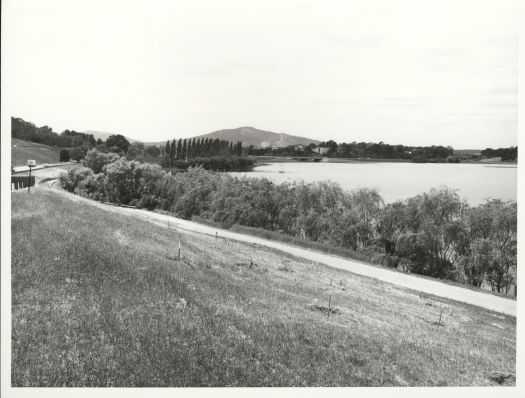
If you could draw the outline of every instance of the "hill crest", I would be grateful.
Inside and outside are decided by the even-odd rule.
[[[238,127],[238,128],[218,130],[210,133],[193,137],[197,139],[202,138],[217,138],[233,142],[242,141],[244,146],[267,147],[269,146],[280,147],[291,145],[308,145],[312,143],[317,144],[321,141],[311,139],[304,137],[291,135],[284,133],[279,133],[262,130],[249,126]]]
[[[266,147],[270,146],[277,147],[281,147],[291,145],[308,145],[312,143],[319,144],[319,140],[310,139],[305,137],[297,136],[258,129],[250,126],[245,126],[231,129],[223,129],[187,138],[185,139],[194,139],[206,138],[219,139],[234,142],[243,141],[243,146]],[[86,130],[84,133],[93,135],[97,139],[99,138],[105,141],[110,135],[118,134],[93,130]],[[125,136],[128,141],[142,143],[146,145],[164,145],[166,141],[159,141],[151,142],[129,138]]]
[[[86,134],[91,134],[93,135],[95,139],[100,139],[99,138],[104,141],[106,141],[109,136],[116,135],[120,133],[113,133],[94,130],[86,130],[82,132]],[[123,135],[129,142],[135,142],[142,143],[140,142],[146,143],[145,141],[134,139],[127,136]]]

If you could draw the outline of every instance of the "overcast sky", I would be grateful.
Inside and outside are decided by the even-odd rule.
[[[323,140],[380,142],[419,145],[442,144],[464,149],[517,145],[518,2],[508,0],[479,1],[324,0],[204,1],[12,0],[3,2],[3,18],[11,97],[10,108],[14,115],[41,125],[48,124],[58,133],[66,129],[117,132],[140,140],[153,141],[192,136],[220,129],[248,126]]]

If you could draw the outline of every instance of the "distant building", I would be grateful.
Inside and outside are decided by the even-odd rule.
[[[319,154],[320,155],[325,155],[329,150],[329,148],[327,147],[317,147],[316,149],[315,147],[315,152]]]
[[[284,147],[285,145],[285,134],[283,133],[280,134],[280,139],[278,143],[279,148],[280,147]]]
[[[266,148],[271,146],[271,143],[267,141],[261,141],[260,146],[262,148]]]
[[[295,145],[294,148],[294,150],[298,151],[299,150],[304,150],[305,146],[300,144],[299,145]]]

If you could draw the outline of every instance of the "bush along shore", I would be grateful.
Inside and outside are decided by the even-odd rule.
[[[185,219],[199,218],[226,228],[237,226],[261,229],[273,232],[272,236],[289,236],[350,251],[358,258],[368,257],[369,261],[410,272],[453,281],[477,287],[484,287],[501,294],[515,294],[516,284],[517,204],[511,201],[489,200],[479,206],[469,206],[456,192],[444,187],[404,200],[385,205],[377,191],[365,188],[346,193],[337,183],[327,182],[304,183],[300,182],[277,184],[266,179],[241,178],[205,170],[201,167],[191,168],[185,173],[164,172],[160,166],[127,159],[114,154],[106,154],[91,150],[86,156],[83,167],[73,169],[61,176],[60,181],[63,189],[91,199],[155,210],[163,210]]]
[[[205,157],[201,158],[199,157],[186,160],[175,160],[171,163],[173,168],[164,169],[167,171],[185,171],[191,168],[200,167],[206,170],[220,171],[225,172],[238,171],[250,171],[255,165],[255,161],[250,158],[238,156],[231,156],[227,157],[223,156],[216,156],[214,157]]]

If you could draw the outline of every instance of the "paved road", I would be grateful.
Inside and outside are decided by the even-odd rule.
[[[509,299],[482,292],[447,284],[439,281],[419,277],[414,275],[397,272],[384,268],[376,267],[357,261],[343,258],[291,245],[233,232],[166,215],[143,210],[113,206],[104,204],[83,198],[63,191],[59,191],[73,200],[80,201],[115,212],[119,212],[151,222],[162,225],[168,226],[184,231],[201,233],[235,240],[259,245],[279,250],[301,258],[320,263],[336,268],[348,271],[421,292],[470,304],[516,317],[516,300]],[[52,187],[54,182],[50,181],[46,185]]]
[[[70,162],[60,162],[62,163],[46,164],[48,163],[42,164],[40,164],[32,168],[33,172],[37,170],[47,169],[57,167],[67,167],[72,165],[76,166],[80,165],[78,163]],[[27,166],[18,166],[12,168],[12,172],[15,173],[19,173],[28,172],[30,168]]]

